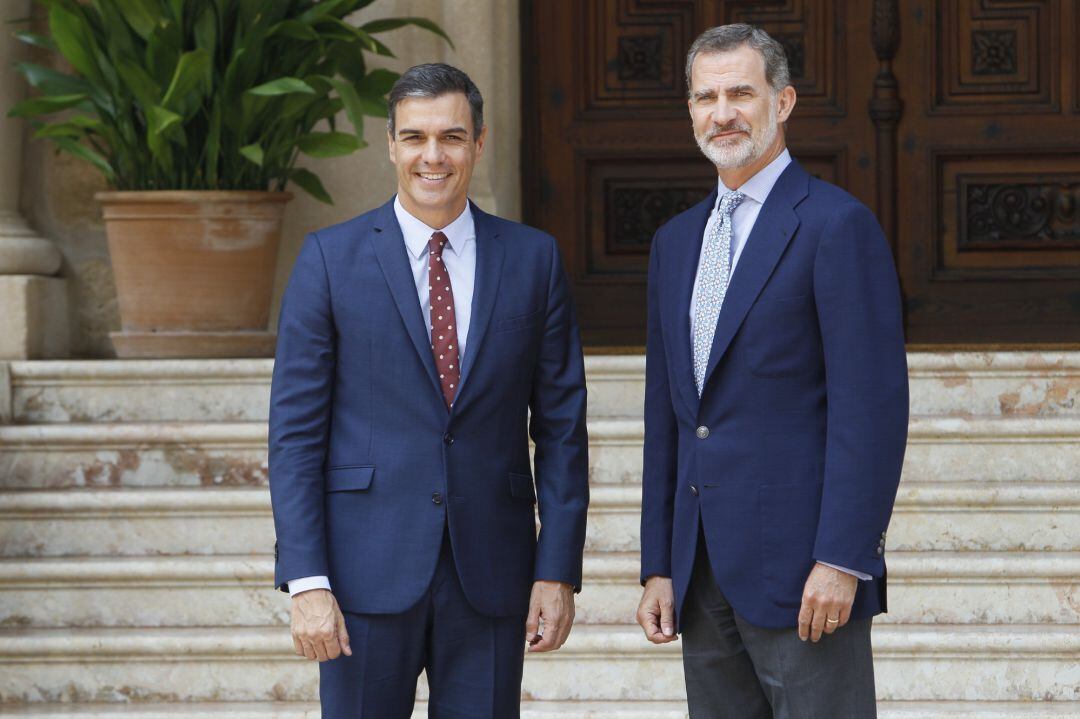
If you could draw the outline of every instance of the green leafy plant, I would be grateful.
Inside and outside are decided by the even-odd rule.
[[[325,203],[332,200],[316,174],[295,166],[300,153],[319,158],[345,155],[363,147],[363,117],[387,117],[386,95],[399,74],[383,69],[366,69],[365,54],[394,56],[375,35],[411,24],[450,40],[436,24],[423,18],[387,18],[355,26],[344,19],[374,0],[37,0],[48,9],[48,37],[21,30],[15,34],[23,42],[59,53],[75,71],[69,75],[28,61],[15,66],[39,94],[14,105],[8,116],[34,118],[35,138],[50,138],[59,148],[93,164],[117,190],[282,190],[289,180]],[[354,131],[338,131],[335,117],[344,109]],[[58,119],[46,122],[39,119],[59,113]]]

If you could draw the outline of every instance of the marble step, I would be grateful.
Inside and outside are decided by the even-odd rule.
[[[0,426],[0,480],[6,488],[97,486],[263,486],[267,480],[266,449],[267,425],[259,422],[220,422],[216,423],[115,423]],[[1080,464],[1080,417],[962,418],[915,417],[911,420],[904,475],[908,481],[1076,481]],[[638,420],[590,420],[590,481],[595,484],[637,482],[641,474],[643,423]]]
[[[266,420],[273,360],[239,360],[34,361],[9,363],[7,387],[0,387],[0,398],[8,394],[7,413],[15,423],[201,421],[210,416],[227,421]],[[1080,352],[910,352],[908,358],[913,415],[970,415],[1035,416],[1080,414]],[[645,359],[643,355],[588,355],[585,361],[589,395],[589,417],[640,417],[643,404]]]
[[[38,719],[172,719],[179,717],[224,717],[228,719],[320,719],[320,710],[316,702],[233,702],[227,703],[81,704],[41,704],[11,705],[3,707],[3,714],[15,717],[32,717]],[[878,702],[878,719],[981,719],[985,718],[1050,719],[1080,716],[1080,703],[1035,701],[1031,702]],[[536,702],[523,700],[521,719],[545,719],[553,716],[562,719],[688,719],[685,703],[677,701],[661,702],[639,701],[614,702],[570,701]],[[411,719],[427,718],[427,702],[419,701]]]
[[[290,603],[286,594],[273,590],[272,559],[267,556],[166,556],[158,557],[84,557],[0,560],[0,627],[60,627],[255,626],[288,624]],[[1080,624],[1080,552],[1058,553],[892,552],[889,558],[890,613],[878,618],[880,624]],[[583,591],[577,598],[578,624],[632,624],[640,594],[637,554],[586,554]]]
[[[268,491],[264,487],[124,488],[0,491],[0,557],[86,555],[267,554],[273,546],[274,534]],[[921,483],[902,482],[888,534],[889,551],[1080,551],[1080,482],[958,482]],[[639,551],[640,486],[599,484],[592,487],[587,536],[588,551]]]
[[[313,701],[317,695],[317,668],[292,654],[291,641],[284,627],[218,629],[61,629],[0,631],[0,703],[93,701]],[[932,626],[880,625],[874,629],[875,667],[879,699],[890,701],[1080,701],[1080,627],[1015,626]],[[566,646],[557,653],[527,657],[523,691],[531,700],[676,701],[684,697],[679,644],[658,647],[648,644],[635,626],[582,626],[575,628]]]

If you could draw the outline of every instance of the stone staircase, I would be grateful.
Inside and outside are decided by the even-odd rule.
[[[239,719],[318,717],[316,666],[293,655],[287,629],[289,599],[271,588],[273,532],[266,481],[265,448],[270,361],[17,362],[0,366],[0,715],[60,718],[218,716]],[[904,478],[889,535],[890,613],[878,619],[874,636],[880,714],[884,719],[1080,716],[1080,353],[911,353],[912,422]],[[588,357],[593,496],[578,624],[561,652],[527,657],[524,687],[525,717],[672,719],[685,716],[679,645],[649,646],[632,620],[638,598],[637,563],[644,360],[636,355]]]

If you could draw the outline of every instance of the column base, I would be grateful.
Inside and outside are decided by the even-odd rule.
[[[66,281],[62,278],[27,275],[0,275],[0,344],[0,359],[47,359],[69,357],[70,348],[67,303]]]

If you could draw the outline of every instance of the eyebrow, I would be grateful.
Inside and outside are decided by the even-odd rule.
[[[725,94],[732,94],[744,91],[754,93],[756,92],[754,86],[747,84],[743,84],[730,87],[724,90]],[[716,90],[712,88],[706,88],[693,93],[692,98],[699,99],[716,95]]]
[[[425,134],[424,131],[418,129],[402,128],[397,131],[398,136],[411,135],[421,135]],[[440,135],[455,134],[463,134],[467,132],[465,128],[459,126],[443,130],[439,133]]]

